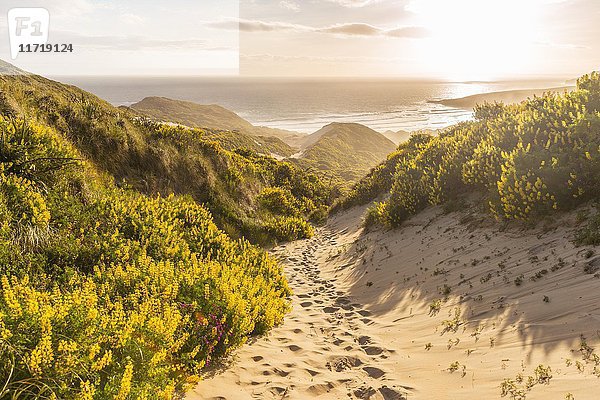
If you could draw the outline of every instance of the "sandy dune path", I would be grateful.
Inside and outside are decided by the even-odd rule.
[[[600,384],[600,333],[600,256],[598,249],[574,246],[573,237],[578,225],[576,213],[540,223],[538,228],[506,227],[485,219],[470,207],[462,211],[448,214],[439,208],[432,208],[412,218],[396,231],[377,230],[366,234],[360,224],[364,209],[358,208],[334,217],[311,239],[292,243],[273,249],[273,254],[281,259],[294,294],[292,311],[281,326],[239,349],[227,367],[213,376],[208,376],[188,395],[188,399],[365,399],[456,400],[487,399],[536,400],[557,399],[596,400]]]
[[[267,336],[258,339],[238,351],[232,361],[235,366],[216,376],[201,383],[187,398],[196,399],[303,399],[321,396],[334,399],[348,398],[401,399],[407,391],[392,373],[398,361],[395,350],[381,347],[375,335],[369,333],[378,331],[377,322],[370,317],[371,313],[343,292],[337,289],[335,281],[323,277],[318,264],[318,258],[338,245],[335,234],[322,228],[314,238],[278,247],[271,252],[284,263],[289,282],[294,292],[292,299],[293,310],[286,318],[284,325],[275,329]]]

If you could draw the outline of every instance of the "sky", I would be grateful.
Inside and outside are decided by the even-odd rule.
[[[600,67],[600,5],[598,0],[242,0],[3,0],[0,9],[0,29],[7,32],[6,11],[11,7],[44,6],[51,12],[50,43],[74,43],[75,51],[72,55],[20,54],[15,64],[35,72],[56,75],[186,75],[240,74],[244,76],[315,76],[394,77],[461,81],[494,80],[541,77],[575,77]],[[0,44],[0,58],[9,60],[7,34]]]
[[[1,0],[0,5],[0,37],[0,58],[26,70],[45,75],[151,75],[155,76],[188,75],[237,75],[239,71],[239,32],[235,30],[217,30],[207,25],[215,21],[239,19],[239,0],[172,0],[168,1],[152,0]],[[45,7],[50,13],[49,43],[63,44],[73,44],[73,54],[20,54],[16,60],[10,59],[7,11],[14,7]]]

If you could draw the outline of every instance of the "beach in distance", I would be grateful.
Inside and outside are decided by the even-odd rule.
[[[401,130],[409,132],[427,129],[431,130],[440,129],[471,118],[471,110],[478,98],[465,102],[446,101],[476,95],[489,94],[484,99],[496,99],[492,93],[517,90],[525,90],[528,95],[540,93],[549,88],[561,87],[564,82],[557,80],[545,80],[489,82],[437,82],[382,78],[376,79],[323,78],[319,79],[263,78],[238,78],[164,77],[152,78],[118,77],[56,77],[60,81],[76,85],[95,94],[116,106],[133,104],[149,96],[160,96],[203,104],[217,104],[235,112],[255,125],[307,133],[313,133],[331,122],[345,122],[360,123],[380,132]],[[501,95],[497,100],[508,100]]]

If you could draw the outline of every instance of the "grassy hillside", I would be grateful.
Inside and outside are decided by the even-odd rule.
[[[411,135],[409,140],[400,144],[396,150],[388,155],[386,160],[381,163],[374,168],[363,178],[352,186],[346,195],[338,199],[332,207],[333,212],[369,203],[381,196],[385,196],[391,188],[397,167],[405,158],[410,157],[420,148],[425,145],[431,140],[433,136],[427,133],[416,133]]]
[[[379,167],[386,175],[394,169],[393,180],[383,180],[372,174],[359,184],[344,203],[349,204],[373,200],[377,191],[380,196],[387,192],[388,198],[374,207],[370,212],[369,221],[395,226],[430,204],[450,204],[469,194],[481,195],[491,214],[501,220],[516,219],[526,221],[534,221],[560,210],[569,210],[586,201],[599,199],[598,184],[600,177],[600,74],[594,73],[579,79],[577,91],[562,94],[550,93],[514,105],[484,104],[475,108],[475,121],[458,124],[434,136],[413,139],[390,158],[390,164]]]
[[[345,189],[368,173],[370,169],[386,158],[387,154],[395,149],[395,144],[379,133],[363,125],[350,123],[333,123],[310,135],[300,157],[295,160],[301,167],[314,169],[324,179],[329,179],[336,184]]]
[[[72,86],[64,85],[35,75],[21,76],[0,76],[0,112],[8,116],[25,116],[30,120],[54,128],[100,170],[109,173],[120,186],[125,185],[146,194],[188,194],[209,209],[220,227],[233,236],[244,236],[259,244],[308,236],[312,233],[306,219],[321,220],[329,200],[329,191],[315,175],[308,174],[291,164],[274,160],[245,149],[230,151],[213,139],[227,133],[159,124],[131,116],[92,95]],[[289,206],[286,210],[275,207],[266,200],[276,190]],[[227,147],[235,148],[231,142]]]
[[[62,134],[51,126],[0,115],[0,360],[0,398],[79,399],[173,398],[173,392],[194,382],[200,369],[244,342],[249,335],[262,332],[281,322],[288,307],[288,288],[279,265],[262,251],[243,240],[232,240],[215,226],[208,211],[188,196],[147,196],[132,190],[115,186],[111,177],[99,170]]]
[[[311,236],[312,229],[306,219],[321,220],[325,217],[330,193],[315,175],[307,174],[295,166],[232,144],[229,150],[213,139],[221,132],[155,123],[144,118],[134,117],[77,88],[29,74],[16,74],[0,75],[0,360],[0,398],[79,399],[168,399],[198,380],[200,371],[245,342],[250,335],[263,333],[282,321],[289,308],[289,289],[279,264],[259,248],[236,236],[242,235],[261,243]]]
[[[186,126],[216,130],[236,131],[244,135],[254,136],[254,139],[263,145],[269,147],[269,151],[284,156],[293,154],[292,149],[286,143],[296,144],[298,140],[303,140],[305,135],[298,134],[294,132],[255,126],[233,112],[218,105],[204,105],[188,101],[176,100],[163,97],[148,97],[129,107],[136,112],[159,121],[175,122]]]
[[[398,145],[406,141],[410,138],[411,133],[403,130],[400,130],[396,132],[389,130],[382,133],[384,136],[397,145]]]

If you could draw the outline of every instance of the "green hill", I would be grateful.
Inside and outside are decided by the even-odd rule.
[[[233,143],[221,145],[216,139],[223,134],[232,137],[235,133],[160,124],[129,114],[82,90],[34,75],[0,76],[0,111],[6,115],[25,116],[31,120],[56,129],[101,171],[110,174],[119,185],[127,185],[140,192],[153,195],[188,194],[211,211],[218,225],[233,237],[243,236],[258,243],[292,239],[309,235],[311,230],[305,219],[321,220],[329,200],[329,191],[315,175],[306,173],[294,165],[263,156],[244,148],[236,149]],[[272,204],[274,191],[290,206],[286,210]]]
[[[363,125],[351,123],[332,123],[309,136],[304,145],[301,152],[294,160],[304,168],[311,168],[325,179],[329,179],[343,188],[347,188],[367,174],[369,170],[386,158],[387,154],[395,149],[395,144],[381,134]]]
[[[243,139],[239,138],[236,140],[245,140],[246,147],[252,148],[248,144],[249,140],[248,136],[252,137],[253,141],[257,141],[260,146],[267,147],[270,152],[283,156],[287,156],[293,154],[292,148],[287,143],[294,145],[304,139],[304,135],[293,132],[263,127],[256,127],[233,112],[218,105],[204,105],[182,100],[175,100],[163,97],[148,97],[130,106],[132,110],[143,115],[159,121],[173,122],[192,127],[223,131],[234,131],[246,137]]]
[[[485,204],[492,216],[500,220],[514,219],[532,222],[561,210],[570,210],[585,202],[599,199],[598,183],[600,179],[600,74],[594,73],[578,79],[577,90],[561,94],[550,92],[538,97],[531,98],[519,104],[486,103],[475,108],[475,120],[459,124],[442,131],[437,135],[414,135],[369,176],[357,184],[340,206],[345,207],[371,201],[381,195],[388,198],[371,208],[368,221],[394,226],[431,204],[458,204],[468,195],[482,197],[480,204]],[[586,236],[594,238],[593,228]]]
[[[406,141],[410,138],[411,134],[412,133],[402,130],[400,130],[396,132],[389,130],[382,133],[384,136],[397,145]]]

